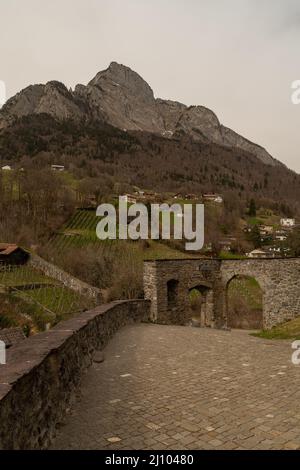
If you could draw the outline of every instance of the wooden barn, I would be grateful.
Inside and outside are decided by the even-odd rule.
[[[10,244],[0,243],[0,266],[15,265],[21,265],[26,264],[29,258],[29,253],[28,253],[20,247],[19,246],[14,244]]]

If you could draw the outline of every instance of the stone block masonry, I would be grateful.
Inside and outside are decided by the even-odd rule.
[[[7,364],[0,367],[0,449],[5,450],[43,449],[48,447],[55,436],[57,425],[64,420],[67,408],[75,401],[76,393],[80,384],[82,376],[92,363],[95,352],[103,349],[117,330],[126,325],[147,320],[149,316],[150,303],[144,300],[136,301],[120,301],[98,307],[73,319],[62,322],[51,330],[31,337],[27,340],[9,349],[7,356]]]
[[[204,294],[205,304],[203,326],[218,327],[227,327],[228,310],[227,295],[228,286],[231,280],[238,276],[254,277],[261,287],[263,295],[263,317],[262,321],[264,329],[269,329],[276,325],[300,316],[300,258],[289,258],[291,259],[225,260],[203,259],[169,260],[145,261],[144,270],[144,283],[145,297],[151,301],[151,310],[150,317],[153,322],[163,324],[186,324],[189,319],[189,293],[191,289],[197,288]]]

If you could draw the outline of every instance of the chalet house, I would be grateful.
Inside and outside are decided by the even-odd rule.
[[[26,264],[29,258],[29,254],[24,250],[18,246],[14,244],[8,244],[0,243],[0,266],[13,265],[21,265]]]
[[[51,165],[52,172],[53,171],[63,172],[65,169],[66,168],[62,165]]]
[[[275,246],[276,245],[267,247],[268,252],[273,254],[273,257],[280,258],[287,257],[290,255],[291,249],[287,247],[282,248],[284,247]]]
[[[136,194],[134,195],[141,197],[139,198],[144,198],[145,194],[145,191],[139,190],[137,192],[136,190],[134,194]]]
[[[224,203],[223,202],[223,197],[221,195],[215,194],[203,194],[202,197],[204,201],[208,202],[212,202],[220,204]]]
[[[282,218],[280,221],[280,225],[283,227],[288,227],[286,228],[294,227],[296,224],[296,220],[293,218]]]
[[[269,253],[274,253],[272,254],[280,255],[281,253],[281,248],[278,246],[269,246],[266,248]]]
[[[276,241],[283,242],[287,240],[287,235],[285,234],[277,234],[275,237]]]
[[[270,252],[262,249],[256,249],[247,254],[247,257],[253,259],[274,258],[277,255],[273,252]]]
[[[120,196],[120,200],[123,202],[126,202],[127,200],[128,203],[135,204],[137,203],[137,200],[135,196],[130,194],[127,194]]]
[[[260,234],[263,235],[270,235],[272,234],[274,230],[273,226],[269,225],[260,225],[259,228]]]

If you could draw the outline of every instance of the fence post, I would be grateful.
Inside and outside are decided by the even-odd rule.
[[[6,346],[4,342],[2,341],[0,341],[0,365],[5,365],[6,363]]]

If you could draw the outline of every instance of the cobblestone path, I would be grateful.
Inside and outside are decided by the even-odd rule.
[[[300,366],[294,366],[291,361],[292,350],[290,341],[269,341],[252,337],[246,332],[235,331],[229,332],[215,330],[142,324],[125,328],[116,335],[104,352],[106,360],[100,364],[94,364],[84,378],[80,398],[69,415],[64,426],[60,428],[53,449],[173,449],[177,450],[194,449],[300,449]]]

